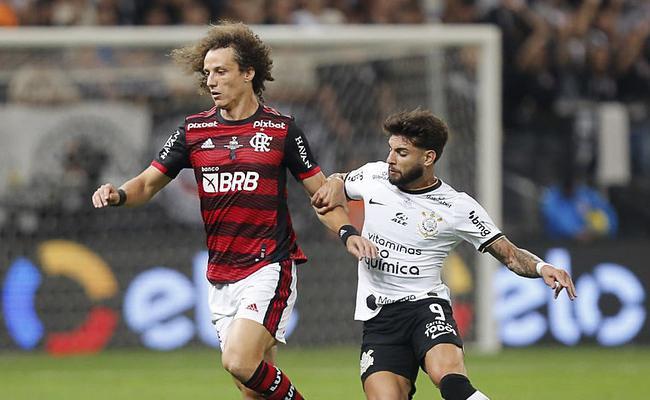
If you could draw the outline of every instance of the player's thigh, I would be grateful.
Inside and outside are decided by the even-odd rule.
[[[465,373],[463,359],[462,340],[453,316],[451,305],[443,299],[428,299],[419,302],[416,318],[416,326],[413,331],[412,340],[414,351],[421,365],[437,386],[442,377],[449,373]]]
[[[235,359],[239,362],[254,363],[259,363],[275,345],[276,340],[263,325],[258,322],[244,318],[239,318],[232,321],[229,328],[228,339],[224,346],[223,359]]]
[[[240,295],[240,303],[234,320],[242,318],[255,321],[263,325],[278,342],[285,343],[285,334],[297,297],[297,270],[295,264],[290,260],[270,264],[255,273],[254,280],[245,286]]]
[[[411,381],[406,377],[387,371],[379,371],[373,373],[367,377],[363,383],[363,387],[367,400],[409,400],[412,386]]]
[[[243,280],[231,284],[211,286],[209,302],[214,324],[220,340],[222,350],[225,351],[230,339],[237,340],[232,330],[236,321],[243,319],[254,321],[265,327],[268,332],[278,341],[284,343],[286,330],[297,296],[296,288],[297,274],[295,263],[289,261],[270,264],[262,268]]]
[[[452,373],[466,375],[467,373],[464,363],[464,357],[463,350],[455,344],[446,343],[442,343],[435,346],[428,351],[423,362],[425,370],[435,385],[438,386],[441,380],[444,376]]]
[[[410,399],[415,392],[415,382],[419,369],[419,364],[409,344],[380,344],[363,342],[361,351],[360,366],[361,379],[364,390],[369,399]],[[386,395],[381,396],[382,392]]]

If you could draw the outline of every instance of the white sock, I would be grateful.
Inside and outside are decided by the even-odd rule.
[[[467,400],[489,400],[489,398],[479,391],[478,390],[470,396]]]

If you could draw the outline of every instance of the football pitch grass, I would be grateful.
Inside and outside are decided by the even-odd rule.
[[[0,399],[5,400],[82,400],[118,400],[126,399],[149,400],[182,399],[202,400],[213,399],[239,399],[238,393],[219,363],[219,352],[209,348],[194,349],[168,352],[132,351],[114,350],[91,356],[53,357],[38,353],[0,352]],[[482,355],[469,351],[466,360],[472,382],[493,400],[515,399],[519,400],[566,399],[577,400],[650,399],[650,347],[598,348],[576,348],[544,347],[528,349],[507,349],[496,355]],[[364,399],[358,377],[358,350],[353,347],[329,348],[281,348],[278,357],[279,365],[291,378],[307,399],[317,400]],[[440,399],[439,393],[424,375],[420,372],[415,399]]]

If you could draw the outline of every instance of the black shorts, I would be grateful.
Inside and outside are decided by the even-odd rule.
[[[383,306],[379,314],[370,320],[364,322],[363,329],[363,339],[361,349],[361,377],[362,383],[372,373],[380,371],[388,371],[405,377],[411,381],[412,385],[411,396],[415,393],[415,383],[420,365],[424,368],[424,358],[427,352],[437,344],[450,343],[462,348],[463,344],[452,311],[451,305],[446,300],[435,298],[430,298],[417,301],[397,303]]]

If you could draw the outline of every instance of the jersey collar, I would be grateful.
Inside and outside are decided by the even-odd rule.
[[[259,102],[258,108],[255,113],[248,117],[244,119],[238,120],[229,120],[225,119],[221,116],[220,109],[217,109],[216,113],[216,117],[219,123],[226,125],[236,125],[245,124],[253,121],[258,118],[261,113],[263,109],[263,105]]]
[[[427,193],[431,192],[437,189],[442,185],[442,181],[438,178],[436,182],[436,183],[431,186],[424,188],[419,189],[411,190],[400,188],[398,187],[399,190],[405,193],[410,194],[415,194],[415,195]]]

